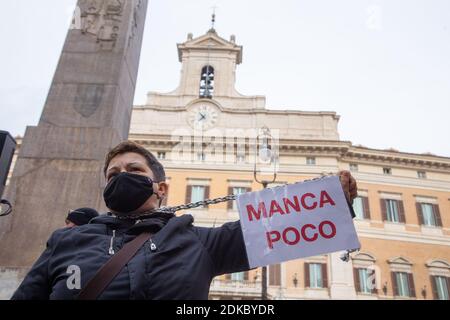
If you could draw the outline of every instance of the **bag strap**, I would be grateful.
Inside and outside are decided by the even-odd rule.
[[[152,234],[148,232],[144,232],[126,244],[98,270],[94,277],[92,278],[80,292],[76,300],[96,300],[123,268],[133,257],[148,239],[149,240]]]

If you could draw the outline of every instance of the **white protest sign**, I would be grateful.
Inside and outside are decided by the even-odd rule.
[[[273,264],[289,260],[334,252],[342,250],[361,248],[345,196],[338,175],[320,179],[292,184],[239,195],[237,201],[241,224],[249,262],[251,268]]]

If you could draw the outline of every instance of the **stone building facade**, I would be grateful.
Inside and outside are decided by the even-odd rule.
[[[243,47],[236,44],[234,35],[227,41],[212,29],[196,39],[190,34],[185,42],[177,45],[181,71],[178,89],[168,93],[149,92],[146,105],[134,106],[131,120],[130,139],[142,144],[156,154],[166,169],[169,192],[165,204],[172,205],[260,189],[262,185],[254,180],[255,161],[260,166],[260,135],[269,128],[271,153],[277,161],[276,167],[257,168],[261,177],[269,179],[273,168],[277,170],[276,181],[268,187],[304,180],[345,169],[350,170],[358,182],[359,196],[353,204],[357,217],[354,221],[362,247],[360,252],[353,253],[349,262],[342,261],[338,253],[295,260],[268,267],[268,293],[270,299],[449,299],[450,277],[450,158],[427,154],[417,154],[388,150],[378,150],[355,145],[339,139],[338,126],[339,116],[334,112],[309,112],[297,110],[275,110],[266,108],[265,96],[244,96],[235,90],[236,68],[243,60]],[[261,295],[261,268],[251,271],[218,277],[212,281],[210,299],[259,299]],[[194,216],[196,224],[202,226],[216,226],[239,218],[235,203],[229,202],[183,211]]]
[[[291,261],[268,267],[269,295],[272,299],[415,299],[448,298],[450,267],[450,159],[429,154],[415,154],[399,152],[395,150],[378,150],[354,145],[350,142],[340,140],[337,128],[339,117],[335,112],[307,112],[298,110],[273,110],[266,108],[264,96],[244,96],[235,90],[236,68],[242,62],[243,48],[237,44],[234,35],[226,41],[213,30],[195,39],[190,33],[186,42],[178,44],[178,53],[181,64],[180,82],[177,89],[168,93],[149,92],[147,104],[134,107],[129,138],[144,145],[158,156],[166,168],[169,184],[168,206],[235,193],[258,190],[262,186],[254,181],[255,137],[261,128],[269,128],[277,148],[278,170],[276,182],[270,186],[293,182],[344,169],[350,170],[359,182],[359,196],[354,205],[358,216],[355,223],[362,246],[361,251],[353,254],[350,262],[342,262],[339,253]],[[210,298],[235,298],[256,299],[261,296],[261,269],[219,277],[212,282]],[[212,226],[239,219],[234,203],[230,202],[185,211],[194,216],[197,225]],[[372,289],[367,286],[369,276],[375,279],[376,287]]]

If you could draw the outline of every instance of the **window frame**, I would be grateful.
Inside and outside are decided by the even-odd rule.
[[[306,157],[306,164],[310,166],[312,166],[316,165],[317,161],[316,162],[316,157],[312,156],[308,157]]]
[[[166,160],[166,154],[168,154],[164,151],[158,151],[157,154],[157,159],[160,160]],[[159,156],[162,155],[163,155],[163,157]]]
[[[392,199],[385,199],[386,203],[386,213],[387,221],[389,222],[396,223],[400,223],[400,218],[399,209],[398,200]],[[391,211],[392,207],[393,209],[395,204],[395,208],[394,212]],[[396,222],[393,218],[395,217],[397,221]],[[391,204],[393,205],[388,205]]]
[[[422,179],[427,179],[427,176],[426,171],[419,170],[418,172],[417,170],[417,178]]]

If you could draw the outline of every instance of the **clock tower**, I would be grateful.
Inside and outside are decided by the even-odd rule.
[[[215,136],[218,130],[222,132],[231,128],[242,130],[252,130],[256,128],[267,127],[279,130],[280,135],[286,138],[294,137],[313,138],[331,140],[339,139],[337,130],[338,116],[333,112],[307,112],[296,110],[282,110],[266,109],[266,97],[262,95],[244,95],[238,92],[235,87],[237,67],[243,62],[243,47],[236,43],[236,37],[232,34],[228,40],[220,36],[212,26],[203,36],[195,37],[189,33],[185,42],[177,43],[178,59],[181,64],[180,80],[176,89],[168,93],[154,92],[148,92],[146,105],[134,106],[132,117],[130,135],[145,136],[166,134],[171,135],[182,130],[187,134],[195,130],[199,130],[207,135],[212,129],[211,136]]]

